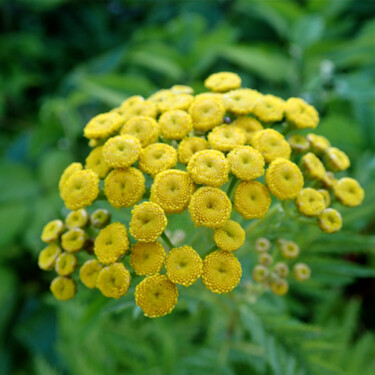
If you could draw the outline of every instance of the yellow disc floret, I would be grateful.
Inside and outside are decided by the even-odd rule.
[[[350,161],[347,155],[342,151],[337,148],[333,147],[331,147],[325,150],[324,159],[325,164],[327,168],[328,169],[334,172],[338,172],[343,171],[349,168],[350,166]]]
[[[100,263],[107,265],[116,262],[120,256],[124,255],[129,249],[129,241],[127,231],[125,226],[118,222],[109,225],[100,231],[99,235],[95,238],[94,251]]]
[[[178,147],[178,159],[181,164],[188,164],[188,163],[190,159],[195,153],[203,150],[208,149],[209,146],[207,141],[203,138],[199,137],[187,137],[181,141]]]
[[[334,188],[334,193],[337,199],[344,205],[350,207],[355,207],[361,204],[364,198],[364,191],[356,179],[345,177],[338,180],[338,181]]]
[[[111,113],[106,113],[100,114],[91,119],[84,129],[84,134],[86,138],[101,139],[109,137],[116,133],[120,128],[123,124],[124,120],[120,115],[114,112],[109,112]]]
[[[157,275],[150,276],[141,281],[136,287],[135,292],[135,299],[136,303],[143,311],[145,316],[152,318],[164,316],[172,311],[177,303],[178,297],[178,291],[176,285],[170,281],[166,275],[157,274]]]
[[[55,262],[55,271],[61,276],[67,276],[73,273],[77,266],[78,262],[76,257],[72,254],[66,252],[62,252],[57,258]]]
[[[93,170],[99,177],[100,178],[104,178],[108,173],[111,168],[104,159],[102,151],[103,151],[103,146],[101,146],[93,149],[90,153],[86,159],[86,161],[85,168]]]
[[[297,196],[295,202],[299,212],[303,215],[310,217],[319,215],[326,207],[325,201],[323,195],[316,190],[312,188],[303,188]]]
[[[143,242],[138,242],[132,246],[130,257],[130,262],[131,266],[137,275],[146,276],[152,275],[158,273],[162,267],[164,263],[166,255],[165,251],[162,245],[158,242],[153,242],[149,243]]]
[[[121,107],[117,111],[122,117],[125,123],[131,119],[135,117],[143,117],[156,118],[158,111],[157,106],[154,102],[147,100],[140,96],[133,96],[122,103]]]
[[[155,175],[164,170],[170,169],[174,167],[177,163],[177,152],[174,147],[161,143],[156,143],[146,147],[141,153],[139,163],[139,168],[144,172],[154,177]]]
[[[170,95],[163,100],[158,103],[158,108],[160,112],[164,112],[174,110],[188,110],[194,98],[191,94],[181,93],[182,94],[177,94],[173,93],[173,95]]]
[[[320,228],[320,229],[326,233],[335,233],[339,231],[342,227],[342,219],[341,215],[337,210],[330,208],[326,208],[318,217],[318,224]]]
[[[63,249],[68,252],[76,252],[80,250],[84,247],[87,240],[87,235],[85,231],[83,229],[79,228],[72,228],[63,234],[61,238],[61,244]]]
[[[272,280],[270,284],[271,289],[274,294],[279,296],[283,296],[284,295],[288,292],[289,288],[289,284],[288,283],[285,279],[281,278],[277,278],[279,279]]]
[[[88,288],[92,289],[96,287],[97,281],[98,276],[103,267],[96,259],[92,259],[87,261],[82,265],[80,269],[79,274],[80,279],[84,285]]]
[[[186,245],[179,248],[174,248],[169,252],[165,262],[165,266],[168,278],[174,283],[182,285],[186,287],[191,285],[201,276],[202,270],[202,266],[203,262],[199,255],[192,247]]]
[[[266,172],[265,176],[265,180],[268,187],[272,194],[281,200],[290,199],[294,199],[298,195],[301,190],[303,186],[304,182],[303,176],[300,170],[296,164],[288,160],[281,158],[276,158],[270,165]]]
[[[64,200],[63,193],[63,188],[65,185],[67,181],[74,173],[83,169],[83,167],[81,163],[72,163],[65,169],[59,181],[59,190],[61,198]]]
[[[103,295],[109,298],[113,298],[117,299],[125,295],[130,287],[131,277],[129,272],[122,263],[115,263],[103,268],[99,273],[97,280],[97,288],[101,291]]]
[[[51,281],[50,289],[56,299],[63,301],[65,301],[71,299],[75,296],[77,288],[75,283],[71,278],[65,277],[57,277]]]
[[[135,116],[129,120],[125,123],[121,130],[121,134],[127,134],[132,136],[138,139],[143,147],[145,147],[153,143],[157,142],[159,135],[160,127],[156,120],[150,117],[142,116]]]
[[[298,134],[293,134],[288,138],[288,142],[294,152],[299,153],[303,153],[308,151],[310,147],[310,144],[306,137],[303,136]]]
[[[57,257],[61,254],[61,247],[54,243],[48,246],[42,250],[39,254],[38,261],[38,265],[40,269],[45,270],[51,270],[54,268]]]
[[[64,223],[60,220],[56,219],[56,220],[51,221],[45,225],[42,232],[41,239],[44,242],[49,243],[57,240],[64,231],[65,229]]]
[[[285,112],[286,118],[293,126],[299,129],[310,128],[316,128],[319,122],[319,115],[314,107],[306,103],[303,99],[299,98],[289,98],[286,102],[285,108]]]
[[[239,223],[234,221],[230,220],[222,227],[214,230],[214,240],[216,244],[221,250],[230,251],[234,251],[240,248],[243,244],[245,240],[245,232]]]
[[[271,202],[271,198],[268,190],[266,186],[261,183],[257,181],[243,181],[238,184],[235,190],[234,195],[234,206],[235,210],[241,214],[246,220],[257,218],[262,218],[267,212],[270,206]]]
[[[293,259],[297,258],[300,252],[300,250],[298,244],[292,241],[289,241],[285,240],[280,244],[281,252],[282,256],[287,259]]]
[[[78,209],[80,210],[73,211],[69,213],[66,217],[65,222],[66,226],[70,229],[77,228],[82,228],[86,226],[88,224],[89,220],[89,216],[86,210],[84,209]]]
[[[132,211],[132,215],[129,229],[132,236],[139,241],[144,242],[155,242],[163,232],[167,225],[167,219],[161,207],[157,204],[153,202],[143,202],[142,204],[135,206]]]
[[[236,118],[236,119],[233,123],[234,126],[239,128],[243,130],[244,131],[246,135],[246,139],[245,144],[250,144],[253,136],[257,131],[263,130],[263,127],[261,123],[256,119],[252,117],[245,116],[241,116]]]
[[[301,162],[301,167],[303,171],[306,176],[307,177],[311,179],[322,179],[324,178],[326,173],[325,168],[323,164],[319,158],[314,154],[310,152],[309,152],[302,157]]]
[[[166,112],[159,118],[159,122],[161,134],[165,139],[170,139],[179,140],[185,137],[191,131],[193,126],[191,116],[187,112],[180,110],[172,110]]]
[[[241,128],[230,125],[222,125],[216,127],[209,133],[208,138],[209,143],[212,148],[221,151],[231,151],[234,147],[244,145],[246,141],[246,134]]]
[[[304,263],[298,263],[293,266],[293,275],[297,281],[305,281],[309,279],[310,279],[311,273],[311,271],[309,267]]]
[[[245,88],[243,89],[237,89],[229,92],[223,95],[224,104],[227,110],[235,114],[244,115],[252,113],[254,107],[257,102],[262,96],[258,91]]]
[[[313,152],[318,155],[322,155],[326,149],[330,148],[330,146],[331,146],[329,141],[326,137],[314,134],[315,133],[308,133],[306,137],[310,145]]]
[[[282,99],[272,95],[264,95],[256,102],[253,109],[253,113],[259,120],[263,122],[268,123],[278,122],[282,120],[284,116],[285,105],[285,101]]]
[[[242,270],[241,265],[237,258],[231,253],[220,250],[221,251],[216,251],[210,254],[204,259],[203,264],[202,280],[207,289],[217,294],[227,293],[233,290],[239,284],[242,274]]]
[[[220,189],[212,187],[202,187],[195,192],[192,197],[188,208],[190,213],[191,218],[195,226],[202,226],[210,228],[218,228],[223,227],[230,217],[232,206],[230,201],[226,194]]]
[[[237,74],[230,72],[221,72],[212,74],[206,79],[204,83],[205,87],[212,91],[217,92],[223,92],[239,88],[241,85],[241,78]]]

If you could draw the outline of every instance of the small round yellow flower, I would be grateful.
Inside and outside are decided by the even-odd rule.
[[[39,253],[38,261],[38,265],[40,269],[45,270],[51,270],[54,268],[56,259],[61,253],[61,249],[57,244],[53,243],[48,246]]]
[[[226,194],[220,189],[212,187],[202,187],[195,192],[192,197],[188,208],[190,213],[191,218],[195,226],[202,226],[210,228],[218,228],[223,227],[230,217],[232,206],[230,201]]]
[[[111,215],[109,211],[105,209],[97,209],[91,214],[90,219],[91,225],[96,228],[102,228],[106,226],[107,226],[110,221],[111,217]]]
[[[132,212],[132,217],[130,223],[130,232],[133,237],[139,241],[144,242],[155,242],[163,232],[167,225],[167,219],[161,207],[157,204],[153,202],[143,202],[142,204],[135,206]]]
[[[116,262],[120,256],[125,255],[129,248],[129,241],[127,231],[125,226],[118,222],[109,225],[100,231],[99,235],[95,238],[94,251],[100,263],[107,265]]]
[[[261,237],[257,239],[255,243],[255,249],[258,253],[267,252],[269,251],[271,247],[271,243],[268,239],[264,237]]]
[[[125,123],[121,130],[121,135],[125,134],[130,135],[138,139],[143,147],[147,146],[158,141],[160,131],[160,127],[154,118],[143,116],[135,116],[129,120]]]
[[[226,111],[222,99],[210,96],[202,97],[197,96],[194,100],[189,109],[189,112],[193,121],[193,126],[195,130],[205,132],[209,130],[222,123]]]
[[[64,231],[65,229],[64,223],[60,220],[56,219],[56,220],[51,221],[45,225],[42,232],[41,239],[44,242],[49,243],[57,240]]]
[[[83,167],[81,163],[72,163],[65,169],[59,181],[59,190],[61,198],[64,200],[63,195],[63,188],[65,185],[67,181],[74,173],[83,169]]]
[[[165,250],[162,245],[158,242],[153,242],[149,243],[143,242],[138,242],[132,246],[130,257],[130,264],[133,269],[137,275],[146,276],[152,275],[158,273],[161,269],[164,263],[166,256]]]
[[[239,128],[243,130],[244,131],[246,135],[246,139],[245,144],[250,144],[253,136],[257,131],[263,130],[263,127],[261,123],[256,119],[252,117],[245,116],[241,116],[236,118],[236,119],[233,123],[234,126]]]
[[[289,285],[287,281],[286,280],[282,278],[278,278],[278,279],[272,281],[270,285],[272,292],[276,295],[281,296],[285,295],[288,291],[289,289]]]
[[[215,243],[220,250],[231,251],[235,251],[240,248],[243,244],[245,240],[245,232],[239,223],[235,222],[236,221],[229,220],[222,228],[218,228],[214,230],[214,239]]]
[[[227,293],[231,291],[239,284],[242,274],[242,270],[241,265],[237,258],[231,253],[220,250],[212,253],[205,257],[203,263],[202,280],[207,289],[217,294]]]
[[[86,210],[84,209],[78,209],[80,210],[73,211],[68,214],[65,219],[65,223],[67,228],[71,229],[76,228],[83,228],[88,225],[89,220],[89,216]]]
[[[306,264],[302,263],[298,263],[293,266],[293,274],[296,280],[299,281],[305,281],[311,278],[311,271],[309,267]]]
[[[331,146],[329,141],[326,137],[314,134],[315,133],[308,133],[306,137],[310,145],[313,152],[318,155],[322,155],[325,151],[327,149]]]
[[[63,234],[61,238],[61,243],[62,247],[65,251],[73,253],[78,251],[82,249],[84,247],[87,240],[87,236],[85,231],[83,229],[79,228],[72,228]]]
[[[92,139],[90,138],[99,139],[106,138],[116,133],[120,128],[123,124],[124,120],[119,114],[112,112],[100,114],[91,119],[84,129],[84,136],[87,138]]]
[[[157,274],[152,276],[147,277],[136,286],[135,293],[135,299],[136,303],[143,311],[145,316],[152,318],[164,316],[172,311],[177,303],[178,297],[178,291],[176,285],[170,281],[166,275]]]
[[[289,143],[285,140],[282,134],[273,129],[267,129],[256,132],[253,137],[251,144],[256,149],[262,154],[266,162],[269,163],[279,157],[281,158],[288,159],[290,158],[291,150]]]
[[[76,292],[76,285],[74,281],[70,278],[66,277],[60,277],[60,276],[53,279],[50,286],[50,289],[56,299],[63,301],[65,301],[71,299],[75,296]]]
[[[90,259],[92,260],[87,260],[81,267],[79,273],[80,280],[81,280],[84,285],[88,288],[92,289],[96,287],[97,281],[98,276],[103,267],[96,259]]]
[[[111,171],[104,181],[104,192],[110,204],[114,207],[119,208],[132,206],[140,201],[145,191],[145,179],[141,171],[135,168],[132,167],[124,169],[116,169]]]
[[[235,114],[244,115],[252,113],[254,107],[258,100],[262,99],[262,94],[255,90],[245,88],[243,89],[237,89],[229,92],[223,95],[224,104],[227,110]]]
[[[185,164],[185,166],[189,162],[191,157],[197,152],[208,149],[208,143],[204,138],[198,137],[187,137],[181,141],[178,147],[178,159],[181,164]]]
[[[258,255],[258,263],[261,265],[266,266],[270,266],[272,263],[273,262],[273,258],[269,253],[263,252]]]
[[[290,161],[282,158],[276,158],[270,165],[266,172],[265,176],[265,180],[268,187],[272,194],[280,200],[290,199],[294,199],[299,193],[303,187],[304,181],[303,176],[300,170],[297,165]]]
[[[125,168],[130,166],[135,163],[138,159],[141,151],[141,145],[138,139],[130,135],[125,134],[113,137],[108,140],[103,147],[103,157],[105,161],[110,167],[121,168]]]
[[[259,120],[263,122],[268,123],[278,122],[282,120],[284,116],[285,106],[285,101],[278,97],[271,95],[264,95],[256,102],[253,109],[253,113]]]
[[[232,150],[227,156],[231,172],[239,179],[245,181],[249,181],[258,178],[264,174],[264,168],[265,162],[263,157],[261,153],[255,149],[249,146],[240,146]]]
[[[193,127],[192,122],[191,116],[187,112],[180,110],[171,110],[163,113],[159,119],[159,122],[161,134],[165,139],[171,139],[178,140],[182,139],[189,133],[190,133]]]
[[[286,101],[285,110],[285,114],[288,121],[294,126],[299,129],[310,128],[316,128],[319,122],[319,115],[314,107],[306,103],[303,99],[297,98],[290,98]]]
[[[307,177],[311,179],[320,179],[324,178],[326,172],[323,164],[319,158],[314,154],[310,152],[309,152],[302,157],[301,162],[301,167],[303,171],[306,176]]]
[[[188,165],[187,170],[194,181],[198,184],[202,184],[215,187],[219,187],[228,181],[229,165],[227,160],[222,152],[215,150],[204,150],[196,153],[191,157]]]
[[[109,298],[113,298],[118,299],[126,294],[129,288],[131,280],[131,277],[129,272],[122,263],[115,263],[103,268],[99,273],[97,280],[97,288],[101,291],[103,295]]]
[[[239,88],[241,85],[241,78],[237,74],[230,72],[221,72],[212,74],[205,80],[204,84],[206,88],[212,91],[217,92],[223,92]]]
[[[192,94],[194,93],[194,89],[192,87],[184,85],[173,85],[170,90],[174,93],[177,94]]]
[[[214,128],[208,135],[208,141],[212,148],[221,151],[231,151],[234,147],[244,145],[246,140],[246,134],[241,128],[230,125],[222,125]]]
[[[332,172],[326,171],[323,177],[319,178],[320,182],[322,183],[325,188],[329,189],[333,189],[337,183],[338,181]]]
[[[130,98],[123,102],[118,112],[122,117],[125,123],[131,119],[135,117],[141,117],[139,116],[145,117],[156,118],[158,112],[157,105],[153,102],[145,99],[140,96],[134,96]]]
[[[318,189],[317,191],[322,195],[324,200],[325,206],[326,209],[330,204],[331,202],[331,197],[329,191],[324,189]]]
[[[153,94],[147,100],[156,104],[159,112],[159,104],[163,102],[169,98],[170,97],[175,95],[177,93],[171,90],[173,89],[163,89],[159,90]]]
[[[333,147],[331,147],[325,150],[324,159],[325,164],[327,168],[328,169],[334,172],[338,172],[343,171],[349,168],[350,166],[350,161],[347,155],[342,151],[337,148]]]
[[[254,280],[255,281],[259,283],[263,282],[267,280],[269,276],[269,271],[267,267],[261,264],[257,264],[253,269],[252,273],[252,277]]]
[[[71,175],[64,185],[63,187],[62,194],[64,201],[66,207],[71,210],[77,210],[83,208],[92,204],[92,203],[97,197],[99,193],[99,178],[97,174],[91,170],[80,170]]]
[[[99,177],[100,178],[104,178],[108,173],[111,168],[104,159],[102,151],[103,151],[103,146],[101,146],[93,149],[90,153],[86,159],[86,161],[85,168],[93,170]]]
[[[359,184],[357,180],[348,177],[344,177],[339,180],[338,181],[334,188],[334,193],[337,199],[344,205],[350,207],[355,207],[361,204],[364,198],[364,191]]]
[[[303,188],[297,196],[295,202],[299,212],[303,215],[310,217],[319,215],[326,207],[325,201],[323,195],[316,190],[312,188]]]
[[[277,275],[284,278],[288,276],[289,272],[289,268],[287,264],[284,262],[277,262],[274,266],[274,270]]]
[[[181,213],[188,207],[191,197],[195,190],[195,183],[187,172],[179,170],[170,169],[159,173],[156,176],[151,189],[150,201],[157,203],[164,211],[167,214]]]
[[[160,172],[169,169],[173,168],[177,163],[177,152],[174,147],[161,143],[156,143],[151,145],[150,145],[143,149],[140,155],[139,168],[144,172],[151,175],[153,177]]]
[[[174,110],[188,110],[190,106],[194,99],[194,97],[190,94],[180,93],[182,94],[174,94],[167,97],[162,101],[158,102],[158,107],[159,111],[164,112]]]
[[[271,202],[271,198],[268,190],[266,186],[261,183],[257,181],[243,181],[238,184],[235,190],[234,195],[234,206],[235,210],[241,214],[246,220],[257,218],[262,218],[267,212],[270,206]]]
[[[55,262],[55,270],[58,275],[63,276],[67,276],[73,273],[75,270],[78,264],[77,258],[72,254],[66,252],[62,252],[57,258]]]
[[[339,231],[342,227],[342,219],[341,215],[337,210],[330,208],[326,208],[318,217],[318,224],[321,230],[325,232],[326,233],[335,233]]]
[[[297,258],[300,252],[299,245],[292,241],[284,241],[281,245],[281,253],[284,258],[289,259],[293,259]]]
[[[310,147],[310,144],[306,137],[303,136],[298,134],[293,134],[288,138],[288,142],[291,147],[292,150],[297,153],[303,153],[308,151]]]
[[[165,266],[168,278],[174,283],[182,285],[186,287],[191,285],[201,276],[203,263],[199,255],[192,247],[186,245],[179,248],[174,248],[169,252],[165,262]]]

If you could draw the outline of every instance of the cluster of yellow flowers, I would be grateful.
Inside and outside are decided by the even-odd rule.
[[[39,266],[44,270],[55,269],[58,275],[52,282],[51,289],[56,298],[63,300],[71,299],[77,292],[73,272],[80,263],[79,278],[87,288],[98,288],[106,297],[119,298],[127,293],[133,277],[144,276],[135,289],[135,301],[147,317],[160,317],[172,311],[178,300],[178,284],[188,288],[200,278],[207,289],[215,293],[228,293],[239,284],[242,274],[241,264],[234,253],[245,243],[245,226],[247,220],[263,218],[269,210],[273,199],[294,201],[300,215],[316,218],[318,226],[325,232],[334,233],[342,227],[340,212],[329,207],[333,199],[351,207],[359,205],[364,197],[364,192],[356,180],[346,177],[337,178],[333,173],[339,173],[351,166],[348,157],[323,137],[312,133],[305,134],[307,128],[315,129],[320,119],[315,108],[299,98],[283,99],[241,87],[241,79],[236,73],[222,72],[210,75],[204,83],[209,92],[194,95],[191,87],[179,85],[158,91],[146,99],[140,96],[129,97],[119,107],[92,118],[83,130],[91,149],[85,164],[73,163],[66,168],[60,179],[59,190],[66,207],[72,211],[64,221],[56,220],[46,224],[41,239],[49,245],[39,255]],[[165,232],[171,215],[183,213],[187,208],[195,227],[212,228],[214,247],[202,255],[190,246],[174,247]],[[272,266],[272,257],[262,250],[260,263],[254,269],[253,276],[256,281],[267,283],[273,292],[282,295],[289,287],[285,280],[289,267],[281,261]],[[111,222],[109,213],[101,208],[89,215],[85,208],[103,197],[116,209],[132,207],[130,223]],[[293,267],[297,280],[307,279],[311,273],[306,265],[298,264]],[[285,258],[294,258],[291,241],[278,241]],[[86,249],[83,265],[77,253]]]

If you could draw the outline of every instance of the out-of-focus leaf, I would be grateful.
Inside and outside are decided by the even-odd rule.
[[[307,15],[300,18],[295,24],[293,29],[291,38],[292,42],[299,46],[300,48],[304,49],[320,39],[323,33],[324,29],[324,21],[321,16],[317,15]]]

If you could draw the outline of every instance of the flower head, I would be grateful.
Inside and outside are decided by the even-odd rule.
[[[64,231],[65,229],[64,223],[60,220],[56,219],[56,220],[51,221],[45,225],[42,232],[41,239],[44,242],[49,243],[57,240]]]
[[[164,263],[166,256],[165,250],[162,245],[158,242],[152,242],[148,243],[144,242],[138,242],[132,246],[130,257],[130,262],[131,266],[137,275],[146,276],[152,275],[158,273],[161,269]]]
[[[143,116],[136,116],[133,117],[125,123],[121,130],[121,135],[130,135],[138,139],[142,146],[145,147],[153,143],[157,142],[159,135],[160,131],[160,127],[154,118]]]
[[[59,190],[61,198],[64,199],[63,196],[63,188],[65,185],[67,181],[74,173],[83,169],[83,167],[81,163],[71,163],[63,172],[59,181]]]
[[[51,282],[50,289],[56,299],[63,301],[65,301],[73,298],[76,293],[76,284],[71,278],[58,276],[60,277],[57,277]]]
[[[214,128],[208,135],[208,141],[211,147],[216,150],[223,151],[231,151],[234,147],[244,145],[246,141],[246,133],[241,128],[230,125],[222,125]]]
[[[289,289],[289,285],[287,281],[285,279],[281,278],[278,278],[272,281],[271,281],[270,285],[272,292],[276,295],[281,296],[285,295],[288,291]]]
[[[295,242],[291,241],[286,241],[285,239],[280,245],[282,256],[287,259],[293,259],[297,258],[300,252],[299,246]]]
[[[96,228],[102,228],[106,226],[110,222],[111,216],[110,212],[108,210],[104,209],[97,209],[91,214],[90,219],[91,225]]]
[[[318,155],[321,155],[331,146],[329,141],[326,137],[318,135],[313,133],[308,133],[310,134],[307,134],[306,138],[308,141],[313,152]]]
[[[314,179],[320,179],[324,178],[326,171],[324,166],[320,159],[314,154],[311,152],[309,152],[302,157],[301,162],[301,168],[306,176],[307,178]]]
[[[254,281],[259,282],[257,283],[266,281],[269,276],[269,271],[267,267],[261,264],[257,264],[253,269],[252,274]]]
[[[171,139],[178,140],[182,139],[189,134],[193,127],[192,122],[191,116],[187,112],[180,110],[172,110],[164,113],[160,116],[159,121],[160,128],[161,134],[165,139]]]
[[[264,237],[261,237],[257,239],[255,243],[255,249],[258,253],[267,252],[269,251],[271,247],[271,241]]]
[[[263,95],[260,99],[256,101],[252,112],[259,120],[265,123],[269,123],[278,122],[282,120],[284,116],[285,105],[285,101],[282,99],[272,95]]]
[[[326,209],[322,211],[318,217],[318,224],[321,230],[325,232],[326,233],[334,233],[339,231],[342,227],[342,219],[341,215],[337,210],[330,208],[326,208]]]
[[[78,209],[80,210],[73,211],[68,214],[65,219],[65,223],[67,228],[69,229],[78,228],[83,228],[88,224],[89,220],[89,216],[86,210],[84,209]]]
[[[62,235],[61,239],[61,243],[62,247],[65,251],[73,253],[78,251],[82,249],[87,241],[87,237],[86,233],[83,229],[79,228],[76,227],[69,230]]]
[[[342,151],[337,148],[333,147],[329,147],[331,148],[326,149],[324,155],[324,159],[326,167],[330,170],[334,172],[338,172],[343,171],[349,168],[350,166],[350,161],[347,155]]]
[[[104,161],[103,154],[103,146],[101,146],[93,149],[90,153],[86,159],[86,161],[85,168],[93,170],[99,177],[100,178],[104,178],[108,173],[111,168],[105,160]]]
[[[292,150],[297,153],[303,153],[308,151],[310,147],[310,144],[306,137],[302,135],[297,134],[293,134],[288,138],[288,142],[291,147]]]
[[[298,263],[293,266],[293,274],[297,281],[305,281],[309,279],[310,279],[311,273],[311,271],[309,267],[304,263]]]
[[[239,223],[232,220],[228,220],[226,224],[222,228],[218,228],[214,230],[214,239],[215,243],[220,250],[230,251],[234,251],[240,248],[243,244],[245,240],[245,232]]]
[[[158,110],[157,105],[153,102],[149,100],[145,100],[142,96],[132,96],[126,100],[120,105],[122,106],[116,110],[122,117],[125,123],[131,119],[135,117],[145,117],[154,118],[157,116]]]
[[[41,251],[39,254],[38,261],[38,265],[40,269],[45,270],[51,270],[54,268],[56,259],[61,253],[61,247],[54,243],[52,243]]]
[[[139,168],[144,172],[154,177],[156,175],[160,172],[164,170],[173,168],[177,162],[177,152],[174,147],[161,143],[155,143],[144,148],[141,153],[139,163]]]
[[[318,113],[314,107],[306,103],[303,99],[297,98],[290,98],[286,101],[285,110],[285,114],[288,121],[298,129],[311,128],[316,128],[319,122],[319,117]]]
[[[205,87],[212,91],[217,92],[223,92],[239,88],[241,85],[241,78],[237,74],[230,72],[221,72],[212,74],[206,79],[204,83]]]
[[[58,275],[63,276],[67,276],[72,274],[76,268],[78,263],[77,258],[72,254],[70,253],[64,252],[59,255],[55,261],[55,270]]]
[[[340,179],[334,187],[334,193],[337,199],[344,205],[350,207],[355,207],[361,204],[364,198],[364,191],[356,179],[345,177]]]
[[[84,134],[86,138],[92,139],[103,139],[111,136],[117,132],[123,124],[124,120],[120,115],[114,112],[109,112],[111,113],[106,113],[100,114],[91,119],[84,129]]]
[[[322,194],[318,191],[312,188],[303,188],[299,193],[296,198],[295,202],[299,212],[304,215],[309,217],[318,215],[324,210],[326,206],[324,198]]]
[[[113,298],[117,299],[125,295],[130,287],[131,277],[129,272],[122,263],[115,263],[103,268],[98,274],[96,287],[101,291],[103,295],[109,298]]]
[[[235,114],[241,115],[245,115],[251,113],[252,113],[254,107],[257,102],[262,96],[258,91],[245,88],[233,90],[223,95],[224,104],[227,110]]]
[[[96,287],[97,281],[98,276],[103,267],[96,259],[92,259],[87,261],[82,265],[80,269],[79,274],[80,279],[84,285],[88,288],[92,289]]]
[[[239,116],[234,120],[233,125],[241,129],[245,132],[246,136],[246,139],[245,144],[250,144],[253,136],[257,131],[263,130],[263,127],[261,123],[256,119],[252,117],[244,116]]]
[[[176,94],[176,93],[172,91],[172,95],[170,95],[163,100],[158,103],[158,107],[159,111],[163,112],[175,110],[188,110],[194,98],[191,94],[183,93]]]

